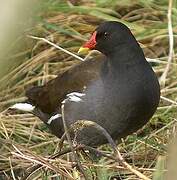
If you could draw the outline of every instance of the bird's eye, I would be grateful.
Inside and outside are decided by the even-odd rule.
[[[106,38],[108,36],[108,32],[104,32],[104,37]]]

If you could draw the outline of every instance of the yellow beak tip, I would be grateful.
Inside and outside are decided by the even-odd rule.
[[[78,54],[85,54],[89,52],[91,50],[89,48],[81,47],[80,49],[79,47]]]

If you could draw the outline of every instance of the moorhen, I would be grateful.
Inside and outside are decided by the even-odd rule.
[[[88,42],[85,43],[83,47],[78,50],[81,52],[91,50],[98,50],[104,55],[100,60],[91,59],[76,65],[67,71],[60,75],[56,79],[49,81],[45,86],[34,87],[26,92],[26,96],[28,97],[28,103],[20,103],[11,107],[14,108],[30,111],[41,119],[49,127],[53,134],[60,138],[64,132],[61,116],[61,111],[60,107],[63,100],[68,99],[65,102],[65,119],[68,126],[69,126],[78,120],[88,120],[93,121],[105,128],[114,140],[118,140],[136,131],[146,124],[155,112],[159,102],[160,94],[160,90],[158,80],[150,65],[146,60],[143,52],[135,38],[127,26],[119,22],[109,21],[101,24],[96,29]],[[93,146],[97,146],[108,142],[105,137],[93,127],[86,127],[79,130],[75,133],[71,133],[73,139],[80,143]]]

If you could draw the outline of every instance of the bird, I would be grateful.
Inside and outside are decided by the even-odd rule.
[[[96,123],[105,129],[109,133],[113,140],[117,140],[118,142],[123,138],[135,132],[144,126],[148,122],[155,112],[158,106],[160,97],[160,88],[157,76],[148,62],[146,61],[144,53],[139,44],[130,30],[125,24],[117,21],[104,21],[94,31],[88,41],[79,49],[78,53],[86,53],[92,50],[98,50],[102,55],[98,58],[93,58],[79,63],[44,85],[40,86],[34,87],[26,91],[26,95],[28,99],[26,103],[19,103],[12,106],[12,109],[25,109],[37,116],[47,125],[53,134],[59,138],[63,135],[64,131],[63,123],[61,113],[61,105],[64,103],[65,110],[64,110],[66,125],[70,127],[79,120],[88,120]],[[79,143],[92,146],[99,146],[108,143],[106,138],[98,130],[91,126],[87,126],[71,133],[71,139]]]

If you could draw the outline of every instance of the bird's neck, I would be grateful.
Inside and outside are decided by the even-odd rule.
[[[103,78],[103,79],[107,79],[109,80],[111,76],[112,78],[113,79],[119,77],[123,77],[130,73],[131,72],[133,73],[132,69],[136,71],[136,72],[140,70],[141,70],[141,65],[146,66],[147,62],[145,59],[144,54],[142,50],[139,46],[140,45],[134,46],[132,46],[128,45],[130,46],[121,47],[119,46],[114,53],[108,55],[107,58],[107,59],[103,65],[101,73]]]
[[[140,63],[143,63],[145,60],[144,54],[142,50],[139,46],[138,44],[133,44],[129,45],[123,44],[122,47],[118,46],[119,47],[115,47],[114,52],[110,54],[107,56],[109,65],[110,66],[115,69],[120,68],[126,67],[129,66],[133,66]]]

